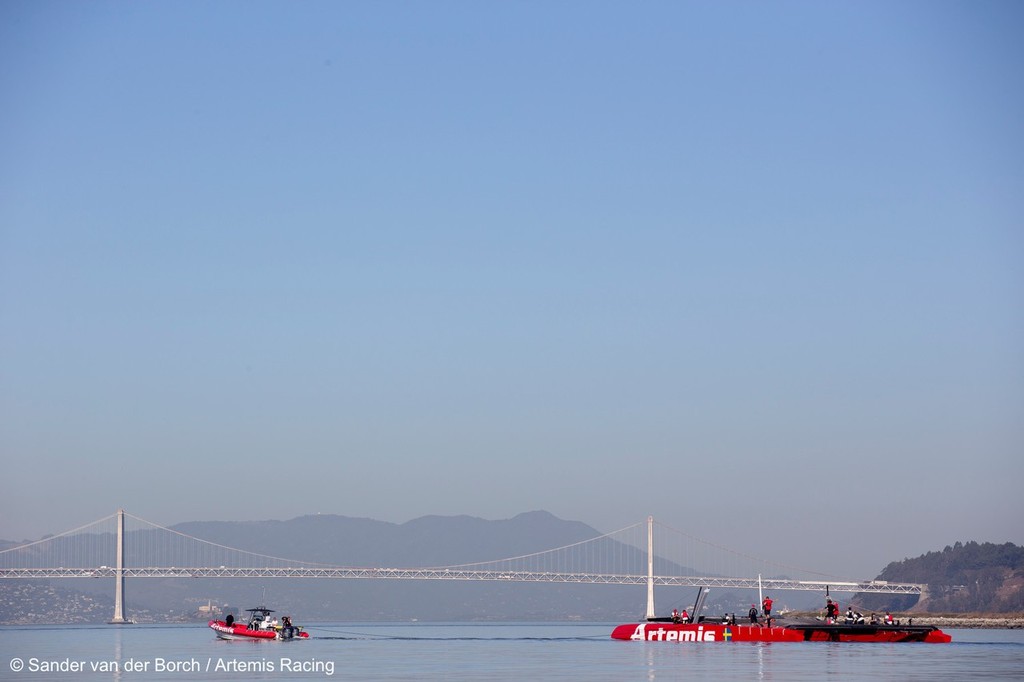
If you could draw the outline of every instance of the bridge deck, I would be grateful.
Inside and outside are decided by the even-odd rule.
[[[490,581],[640,585],[647,584],[648,576],[642,575],[516,571],[504,570],[475,570],[436,568],[271,567],[234,568],[230,567],[125,567],[122,575],[127,578],[247,578],[381,579]],[[846,582],[805,581],[770,579],[684,576],[653,576],[653,583],[658,586],[704,587],[810,591],[860,592],[921,595],[924,585],[876,581]],[[116,578],[116,569],[109,567],[93,568],[26,568],[0,569],[0,578]]]

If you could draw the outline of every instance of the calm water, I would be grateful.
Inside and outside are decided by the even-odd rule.
[[[71,680],[78,679],[147,680],[288,680],[292,679],[517,681],[562,679],[595,681],[709,679],[734,678],[783,681],[833,679],[929,680],[1024,679],[1024,630],[951,630],[954,640],[950,645],[903,644],[793,643],[672,644],[613,641],[608,637],[614,624],[327,624],[307,626],[313,639],[299,642],[227,642],[218,640],[204,625],[142,626],[0,627],[0,680]],[[82,666],[84,671],[43,670],[45,665]],[[115,666],[118,672],[92,672],[92,667]]]

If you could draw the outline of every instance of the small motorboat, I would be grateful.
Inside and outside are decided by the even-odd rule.
[[[244,622],[235,622],[230,614],[225,620],[211,620],[208,624],[210,628],[214,630],[218,638],[228,640],[271,640],[280,641],[296,639],[308,639],[309,635],[301,627],[292,624],[290,617],[284,616],[279,623],[276,618],[272,618],[273,611],[264,606],[245,610],[250,614],[248,620]]]

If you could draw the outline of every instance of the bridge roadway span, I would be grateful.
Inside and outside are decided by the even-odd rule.
[[[234,568],[230,567],[124,567],[124,578],[308,578],[494,581],[637,585],[647,584],[649,576],[641,575],[517,571],[511,570],[474,570],[439,568],[270,567]],[[925,585],[876,581],[845,582],[744,578],[679,576],[653,576],[654,585],[663,586],[731,588],[777,590],[826,591],[902,594],[922,595]],[[103,566],[99,568],[28,568],[0,569],[0,578],[116,578],[116,568]]]

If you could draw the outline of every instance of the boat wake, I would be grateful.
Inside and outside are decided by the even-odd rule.
[[[371,633],[322,629],[316,628],[316,640],[376,640],[440,642],[479,641],[569,642],[574,641],[604,641],[608,639],[607,635],[579,636],[476,636],[462,635],[440,636],[387,635]],[[321,631],[334,634],[320,634]]]

